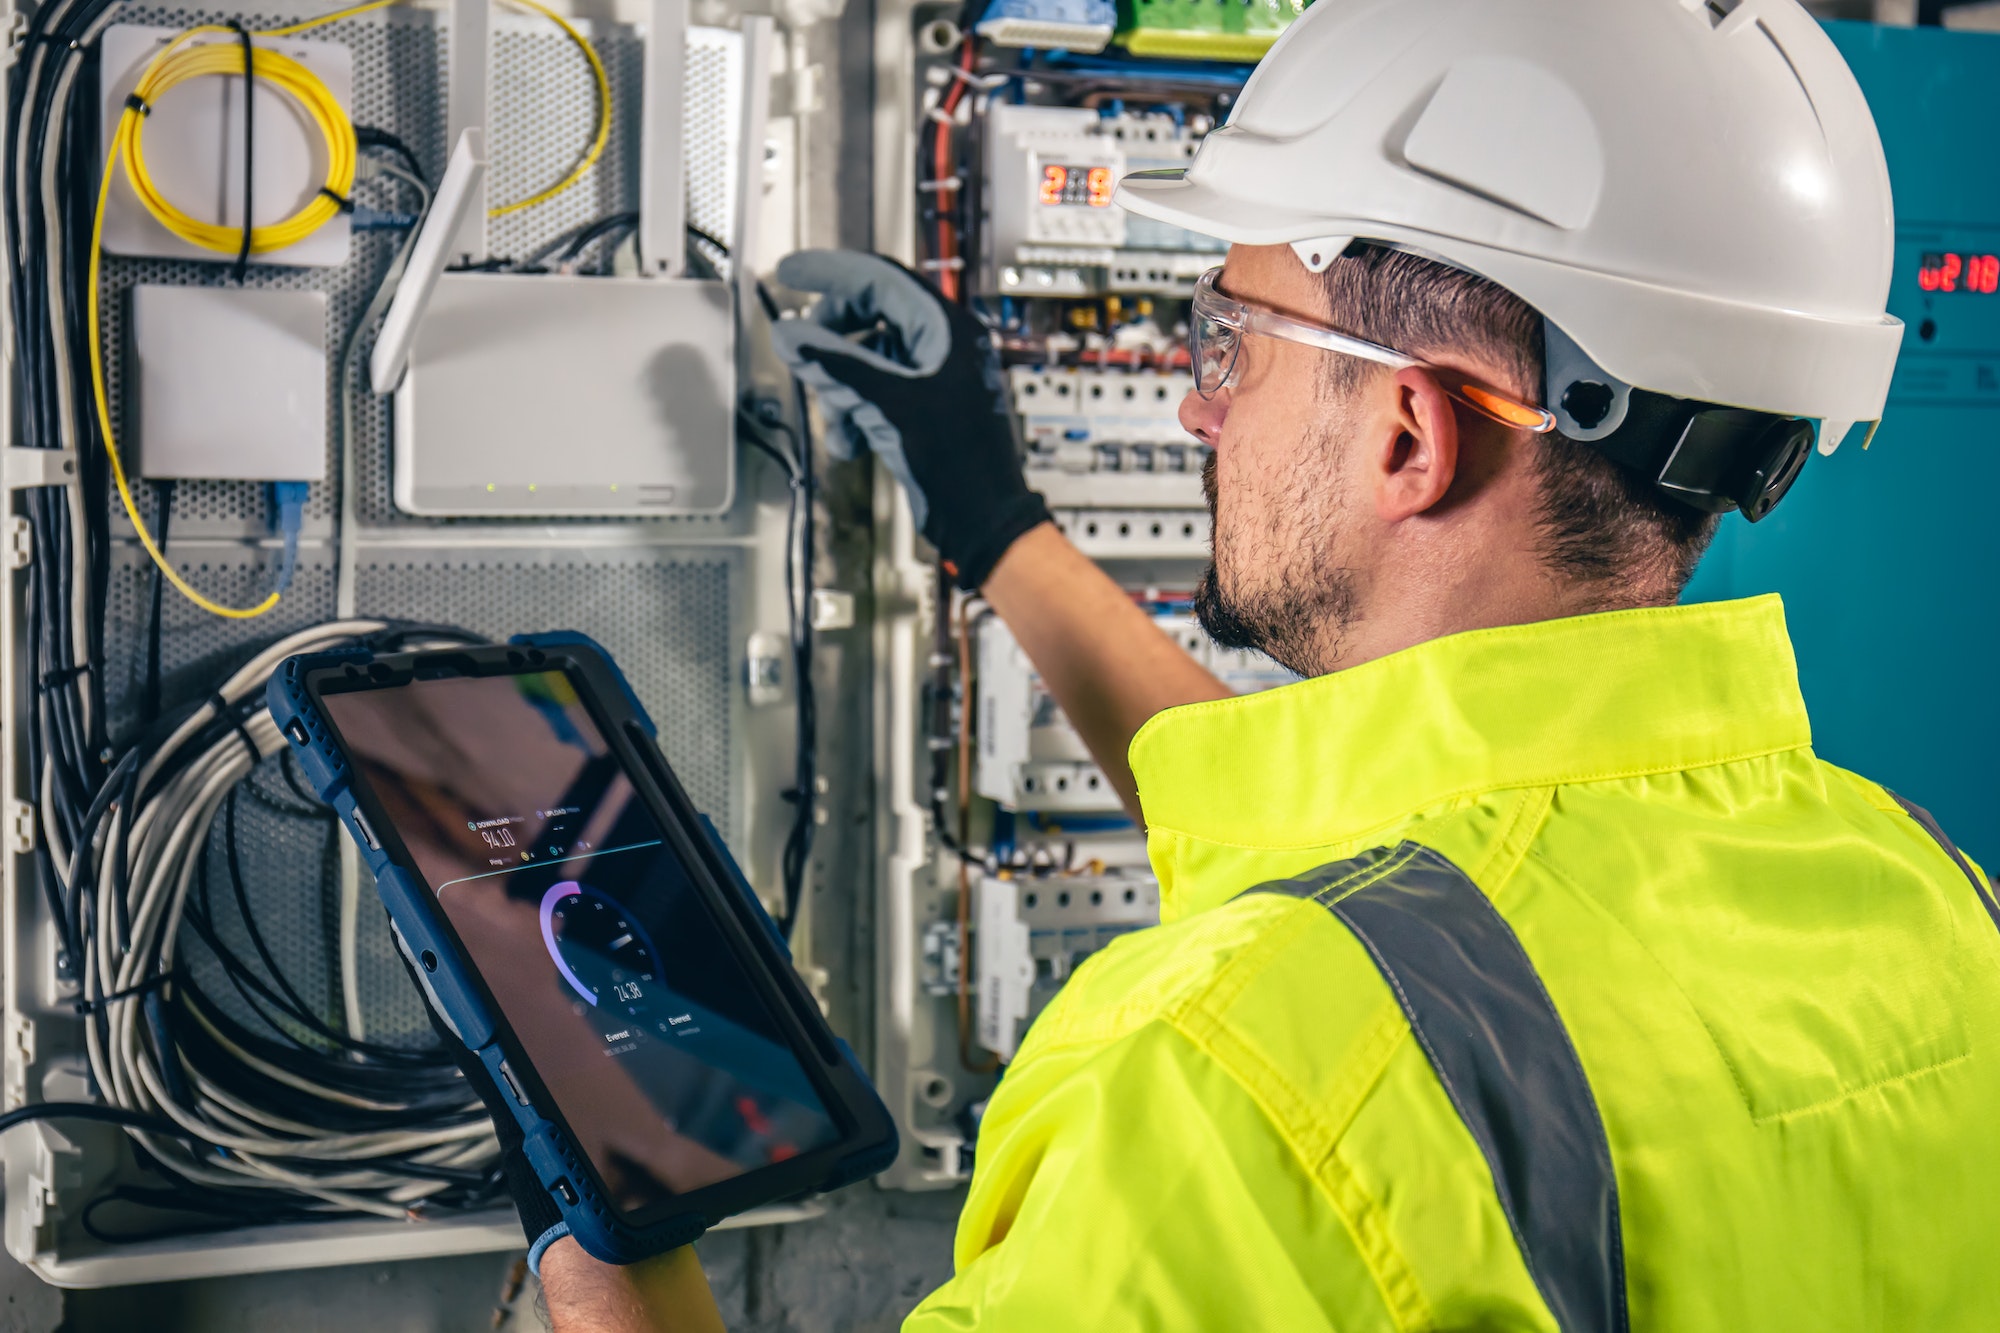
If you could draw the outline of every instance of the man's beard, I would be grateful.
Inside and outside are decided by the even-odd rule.
[[[1343,632],[1357,611],[1357,594],[1353,572],[1321,558],[1321,550],[1330,556],[1330,531],[1312,533],[1321,540],[1273,555],[1279,576],[1254,589],[1225,589],[1214,556],[1197,584],[1193,605],[1196,617],[1208,634],[1223,648],[1258,650],[1301,677],[1315,676],[1334,669]],[[1203,463],[1202,481],[1211,523],[1212,542],[1219,548],[1223,531],[1217,503],[1217,457],[1212,451]],[[1328,495],[1311,495],[1315,483],[1333,478],[1310,479],[1300,502],[1329,501]]]

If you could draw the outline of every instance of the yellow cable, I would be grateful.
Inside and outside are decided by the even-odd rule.
[[[112,474],[121,502],[147,553],[169,583],[197,606],[221,617],[246,620],[269,611],[280,601],[276,591],[251,608],[235,608],[216,603],[192,587],[166,559],[135,505],[116,442],[110,412],[103,365],[99,299],[103,225],[112,177],[119,157],[115,151],[106,157],[93,223],[87,287],[87,321],[93,391],[97,416]],[[117,133],[122,137],[128,130],[123,120]],[[138,114],[128,110],[127,119]]]
[[[328,24],[401,3],[405,0],[367,0],[367,2],[355,5],[289,25],[272,29],[256,30],[252,35],[267,37],[278,37],[289,36]]]
[[[612,96],[605,67],[591,43],[566,19],[537,0],[510,0],[510,2],[538,13],[557,25],[578,48],[588,62],[595,85],[598,111],[596,131],[593,140],[578,163],[564,178],[548,188],[521,200],[493,208],[488,212],[488,217],[498,217],[527,209],[555,197],[581,181],[598,162],[608,142],[612,116]]]
[[[571,171],[557,183],[524,199],[489,209],[488,217],[499,217],[530,208],[553,198],[579,183],[597,164],[608,144],[613,112],[613,100],[606,70],[592,43],[569,20],[537,0],[507,0],[543,16],[556,25],[584,56],[593,78],[598,113],[593,139]],[[405,0],[369,0],[363,3],[287,26],[259,31],[254,35],[268,37],[289,36],[326,24],[405,2]]]
[[[192,47],[184,46],[191,37],[204,33],[230,33],[229,29],[206,25],[183,32],[148,65],[132,94],[139,105],[126,104],[114,137],[114,152],[142,206],[170,233],[204,249],[232,256],[240,251],[243,229],[195,219],[172,203],[152,180],[142,150],[147,111],[174,88],[191,79],[213,75],[240,75],[244,73],[244,51],[236,42],[219,41]],[[254,76],[291,97],[305,112],[326,143],[328,162],[322,192],[285,220],[250,230],[250,253],[259,254],[285,249],[304,241],[339,213],[353,190],[358,150],[352,123],[328,87],[302,63],[273,50],[253,47]]]

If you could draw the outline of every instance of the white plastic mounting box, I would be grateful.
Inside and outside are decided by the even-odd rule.
[[[709,280],[446,273],[440,278],[418,329],[395,410],[394,497],[400,509],[421,515],[577,515],[638,516],[721,513],[733,503],[735,475],[734,419],[736,392],[734,317],[730,286]]]
[[[318,481],[324,477],[327,382],[325,345],[326,293],[142,284],[133,289],[133,349],[138,365],[136,468],[145,477]]]
[[[185,80],[160,99],[145,118],[142,143],[148,171],[158,191],[192,217],[232,227],[240,226],[243,200],[243,79],[239,76],[210,76]],[[319,133],[291,97],[261,81],[255,85],[253,221],[258,227],[280,222],[312,201],[327,177],[327,151]],[[103,34],[100,85],[101,151],[107,156],[126,102],[147,66],[178,29],[115,24]],[[121,167],[115,174],[106,204],[103,247],[112,254],[233,262],[233,256],[199,247],[172,234],[144,209]],[[354,59],[350,48],[324,39],[252,37],[256,46],[294,58],[320,78],[344,111],[352,107]],[[351,234],[349,215],[338,213],[306,239],[293,246],[252,256],[252,263],[322,266],[343,264],[348,259]],[[192,38],[188,46],[238,40],[232,33]]]

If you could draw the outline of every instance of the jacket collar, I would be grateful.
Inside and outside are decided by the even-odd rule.
[[[1810,746],[1810,731],[1779,597],[1771,595],[1740,601],[1630,610],[1446,636],[1337,673],[1253,695],[1174,708],[1156,715],[1136,734],[1128,753],[1152,834],[1264,850],[1317,847],[1354,839],[1440,804],[1506,788],[1555,785],[1686,769]],[[1184,902],[1178,915],[1213,904]]]

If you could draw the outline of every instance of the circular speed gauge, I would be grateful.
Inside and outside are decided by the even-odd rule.
[[[542,935],[551,957],[567,983],[584,1002],[596,1007],[636,1014],[651,994],[657,971],[657,957],[650,940],[610,896],[574,880],[553,885],[544,895],[539,912]]]

